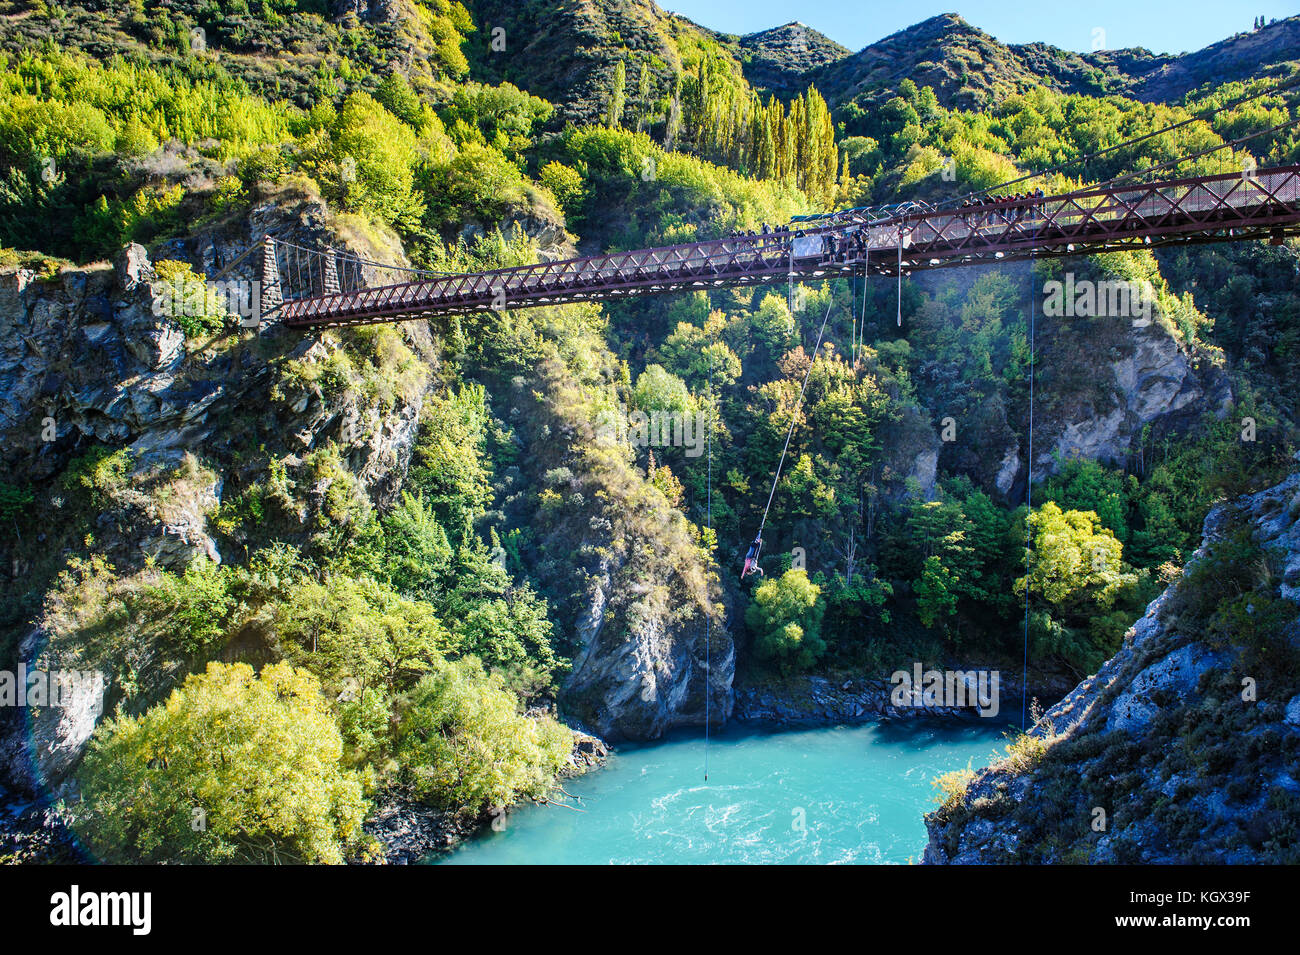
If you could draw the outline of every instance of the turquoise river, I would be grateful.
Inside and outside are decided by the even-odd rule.
[[[696,863],[874,864],[918,862],[927,838],[922,816],[934,807],[934,778],[953,769],[985,766],[1002,748],[1007,727],[1000,720],[926,721],[875,723],[775,732],[734,727],[713,736],[708,745],[708,782],[704,780],[704,746],[702,736],[680,737],[649,745],[621,747],[604,768],[564,784],[569,796],[556,805],[531,805],[510,813],[498,831],[487,831],[437,861],[443,864],[641,864]]]

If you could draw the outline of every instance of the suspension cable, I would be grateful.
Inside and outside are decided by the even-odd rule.
[[[1284,123],[1248,134],[1212,147],[1191,154],[1187,154],[1154,166],[1149,167],[1122,176],[1118,176],[1088,189],[1089,192],[1102,187],[1109,187],[1136,179],[1149,173],[1201,157],[1227,148],[1231,148],[1249,140],[1300,124],[1300,116]]]
[[[1243,104],[1265,96],[1278,94],[1300,84],[1300,72],[1290,79],[1271,88],[1267,88],[1248,94],[1228,103],[1208,109],[1204,115],[1190,117],[1159,129],[1057,164],[1039,171],[1028,173],[986,189],[966,194],[971,197],[987,195],[1028,180],[1048,175],[1074,165],[1088,162],[1098,157],[1163,134],[1198,121],[1205,121],[1221,112],[1233,109]],[[937,204],[942,205],[956,200],[951,198]]]
[[[354,262],[358,265],[368,265],[386,270],[439,277],[456,276],[467,274],[463,272],[441,271],[404,266],[386,264],[362,258],[354,253],[336,250],[335,254],[338,258]],[[309,256],[322,256],[326,254],[319,250],[306,247],[284,240],[277,240],[277,244],[294,249]]]

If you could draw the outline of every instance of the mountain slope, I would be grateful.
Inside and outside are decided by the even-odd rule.
[[[1148,101],[1166,101],[1177,100],[1193,89],[1208,82],[1219,83],[1262,75],[1278,64],[1300,60],[1300,16],[1294,16],[1249,33],[1242,33],[1210,45],[1199,51],[1188,53],[1164,63],[1135,82],[1131,93],[1137,98]]]
[[[806,75],[812,71],[838,61],[850,55],[849,49],[798,21],[742,37],[739,44],[743,52],[745,76],[754,87],[783,96],[792,96],[802,91],[806,84]]]
[[[735,41],[665,11],[650,0],[611,3],[604,0],[566,0],[557,4],[532,0],[474,0],[468,5],[481,35],[467,47],[476,74],[488,82],[509,82],[555,103],[565,117],[579,124],[599,121],[611,97],[617,62],[625,61],[627,98],[630,104],[636,96],[640,68],[644,64],[650,73],[652,98],[666,97],[673,74],[706,52],[726,60],[736,75],[740,70]],[[505,31],[494,35],[505,42],[505,50],[492,50],[491,41],[495,30]]]
[[[943,14],[918,23],[809,73],[807,78],[835,105],[862,97],[869,101],[889,97],[904,78],[933,87],[941,104],[970,110],[1041,84],[1068,93],[1099,95],[1119,94],[1148,101],[1176,102],[1206,81],[1227,82],[1264,74],[1277,65],[1300,59],[1300,17],[1293,17],[1258,30],[1228,38],[1199,51],[1173,56],[1140,49],[1102,50],[1081,54],[1040,43],[1007,46],[955,14]]]
[[[1000,98],[1041,81],[1011,49],[954,14],[943,13],[884,38],[847,57],[814,71],[809,78],[831,103],[841,104],[862,96],[892,92],[904,78],[910,78],[919,86],[932,86],[943,104],[970,108],[981,104],[990,96]]]

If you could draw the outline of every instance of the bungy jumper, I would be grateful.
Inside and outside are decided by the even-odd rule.
[[[802,404],[812,369],[819,353],[821,343],[833,305],[833,298],[827,308],[798,399],[792,414],[790,426],[778,464],[758,532],[746,554],[741,575],[742,580],[753,572],[763,577],[763,572],[758,562],[762,546],[762,534],[775,492],[797,419],[797,413]]]
[[[751,544],[745,558],[744,565],[741,575],[742,580],[751,573],[757,573],[759,576],[763,576],[763,569],[758,565],[758,561],[762,545],[761,532]]]

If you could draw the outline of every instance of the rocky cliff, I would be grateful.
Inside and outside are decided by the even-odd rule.
[[[537,381],[512,391],[514,416],[521,422],[527,452],[524,470],[530,484],[547,488],[548,502],[525,519],[540,537],[533,572],[552,594],[567,594],[556,605],[574,663],[560,699],[563,716],[611,740],[656,738],[672,728],[705,724],[722,725],[731,714],[735,648],[726,624],[721,588],[694,536],[698,532],[631,463],[627,447],[599,439],[580,392],[557,362],[540,367]]]
[[[183,260],[211,277],[267,232],[307,247],[327,245],[379,260],[406,263],[393,236],[354,228],[307,191],[274,195],[241,220],[214,226],[153,250],[131,245],[111,264],[65,269],[45,278],[26,268],[0,273],[0,449],[9,485],[33,488],[42,529],[34,540],[11,539],[0,559],[0,581],[7,599],[1,668],[78,669],[105,675],[68,707],[24,708],[0,727],[0,780],[29,793],[62,780],[77,763],[98,721],[121,703],[134,713],[160,698],[204,660],[179,656],[149,641],[118,639],[128,628],[96,621],[75,601],[51,599],[54,589],[86,591],[86,606],[156,582],[159,570],[182,572],[197,558],[235,562],[278,540],[310,552],[314,541],[392,503],[401,490],[427,395],[443,378],[440,340],[423,322],[338,333],[304,334],[268,326],[255,333],[229,328],[191,336],[154,304],[170,287],[154,266],[159,259]],[[578,474],[567,510],[551,516],[552,555],[536,576],[576,599],[558,610],[562,636],[577,658],[561,704],[582,723],[614,737],[651,738],[675,726],[702,723],[706,691],[715,720],[728,716],[734,652],[705,565],[681,516],[625,458],[611,463],[575,459],[572,441],[590,439],[590,422],[563,404],[575,385],[559,363],[501,392],[523,406],[536,395],[549,408],[529,461],[568,461]],[[249,632],[219,651],[226,659],[273,660],[274,637]],[[705,615],[713,616],[713,643],[705,650]],[[241,265],[231,274],[249,281],[258,277]],[[543,472],[527,468],[529,480],[541,483]]]
[[[1295,862],[1300,856],[1300,552],[1300,473],[1274,487],[1216,508],[1206,519],[1203,544],[1178,580],[1149,606],[1112,659],[1041,717],[1026,736],[1009,747],[1006,758],[966,780],[951,779],[946,802],[928,818],[927,863],[1198,863]]]
[[[182,571],[198,556],[220,563],[227,548],[242,552],[273,537],[306,543],[328,520],[330,484],[345,479],[382,505],[400,483],[436,358],[427,329],[406,327],[407,387],[383,398],[357,385],[328,394],[313,371],[330,363],[339,343],[269,328],[258,335],[225,331],[194,339],[155,306],[155,297],[169,290],[143,247],[131,245],[112,266],[70,267],[47,279],[22,269],[0,273],[0,440],[8,483],[33,487],[43,529],[34,540],[11,540],[0,577],[8,602],[5,623],[16,636],[3,665],[96,671],[105,677],[67,707],[20,708],[0,731],[0,772],[11,784],[30,790],[57,782],[75,765],[98,720],[127,696],[135,708],[159,698],[198,661],[163,658],[147,645],[120,647],[110,639],[85,641],[80,624],[52,611],[46,594],[70,559],[89,550],[93,560],[145,581],[160,568]],[[229,261],[267,230],[304,240],[350,241],[319,199],[300,194],[257,209],[239,229],[212,230],[155,256],[185,256],[209,269]],[[297,492],[262,526],[215,527],[218,509],[251,483],[264,479],[272,468]],[[342,474],[322,477],[310,455],[343,435]],[[68,479],[70,463],[84,467],[81,479]]]
[[[1208,414],[1221,418],[1231,412],[1234,396],[1222,354],[1202,342],[1188,343],[1156,303],[1145,317],[1099,316],[1038,316],[1035,334],[1036,361],[1040,371],[1036,379],[1032,473],[1034,482],[1045,479],[1073,457],[1123,468],[1136,462],[1143,434],[1161,435],[1182,432]],[[1030,462],[1026,461],[1027,396],[1007,379],[990,385],[972,382],[971,369],[983,358],[929,344],[917,349],[918,398],[929,420],[920,431],[905,420],[895,427],[887,446],[891,455],[910,454],[917,457],[915,469],[923,487],[933,483],[934,464],[942,471],[970,474],[990,493],[1012,500],[1022,500]],[[1000,267],[999,271],[975,269],[919,276],[913,281],[937,300],[953,294],[968,294],[988,275],[1005,275],[1016,289],[1027,287],[1042,295],[1043,274],[1023,264]],[[922,325],[916,334],[930,344],[956,332]],[[952,435],[942,441],[943,419],[952,417]],[[1078,266],[1080,279],[1094,274],[1092,265]],[[994,345],[993,362],[1008,360]]]

